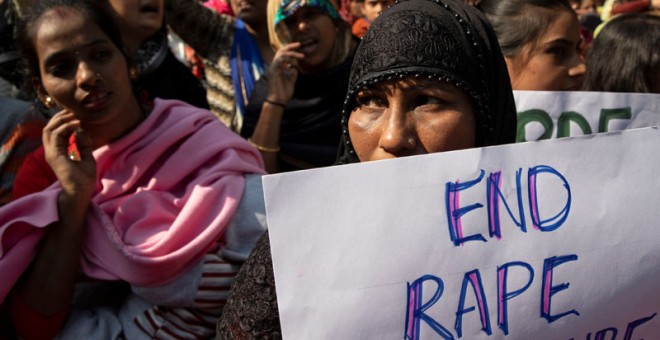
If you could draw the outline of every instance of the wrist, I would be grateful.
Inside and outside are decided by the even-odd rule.
[[[273,106],[279,107],[283,109],[286,107],[286,101],[284,101],[273,99],[267,98],[264,100],[264,104],[269,104]]]
[[[75,215],[80,214],[84,214],[87,210],[92,198],[92,193],[83,191],[73,192],[63,189],[58,196],[58,204],[62,210],[69,212]]]
[[[254,142],[251,137],[247,139],[247,142],[254,147],[259,151],[265,153],[275,153],[279,152],[280,148],[280,145],[272,147],[262,145]]]

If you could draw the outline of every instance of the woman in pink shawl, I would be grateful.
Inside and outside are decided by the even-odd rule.
[[[111,19],[86,0],[44,0],[36,3],[24,17],[19,38],[39,97],[47,106],[60,108],[43,130],[43,147],[35,152],[19,173],[17,199],[0,209],[0,300],[5,317],[4,324],[12,327],[16,336],[23,338],[182,338],[211,336],[237,269],[265,228],[259,173],[263,173],[263,164],[258,152],[222,125],[211,113],[180,102],[156,99],[153,103],[143,103],[132,93],[130,64],[122,50],[119,34]]]

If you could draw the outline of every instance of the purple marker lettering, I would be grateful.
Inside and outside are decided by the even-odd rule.
[[[485,170],[481,170],[479,177],[477,179],[463,183],[455,182],[450,182],[446,183],[446,192],[445,196],[446,204],[446,211],[448,222],[448,226],[451,240],[455,246],[459,246],[469,241],[477,241],[486,242],[486,239],[480,234],[476,234],[465,237],[463,235],[461,216],[475,209],[483,207],[479,202],[465,207],[460,207],[459,199],[459,192],[467,189],[479,183],[483,178],[485,174]]]
[[[519,220],[515,218],[501,190],[501,172],[491,173],[487,180],[487,197],[488,219],[490,236],[500,239],[501,235],[499,206],[500,198],[504,205],[512,221],[524,232],[526,232],[526,227],[521,190],[521,179],[522,169],[518,169],[516,172],[517,198],[519,216]]]
[[[611,328],[604,329],[597,332],[594,337],[594,340],[605,340],[605,336],[608,332],[612,332],[612,334],[609,340],[615,340],[617,335],[618,331],[616,328],[610,327]]]
[[[538,230],[549,232],[558,229],[566,220],[570,211],[571,201],[571,193],[570,186],[565,177],[552,167],[544,165],[540,165],[529,169],[528,172],[528,192],[533,226]],[[540,217],[538,199],[538,192],[536,183],[538,174],[547,173],[557,176],[563,183],[563,185],[567,192],[567,200],[565,206],[554,216],[544,220]]]
[[[508,300],[512,299],[528,289],[533,281],[534,273],[532,266],[524,262],[518,261],[510,262],[498,267],[497,273],[498,281],[498,327],[503,331],[505,335],[508,335]],[[529,275],[528,282],[520,289],[508,292],[507,281],[509,267],[513,266],[524,268],[528,271]]]
[[[458,309],[456,313],[455,329],[459,339],[462,335],[462,316],[472,311],[476,308],[473,306],[465,309],[465,299],[467,291],[467,286],[469,282],[471,284],[477,301],[477,307],[479,308],[480,318],[482,329],[486,334],[490,335],[492,334],[489,317],[486,297],[483,288],[479,270],[477,269],[466,273],[463,280]]]
[[[438,322],[426,314],[425,312],[439,300],[444,289],[444,284],[440,278],[432,275],[424,275],[416,280],[412,283],[408,283],[407,288],[407,294],[408,300],[407,305],[405,326],[404,339],[409,340],[416,340],[420,338],[420,327],[421,321],[425,321],[435,333],[439,335],[446,340],[454,339],[453,335],[443,326]],[[434,294],[426,303],[422,304],[423,292],[423,285],[425,281],[432,281],[436,283],[437,288]]]
[[[566,262],[578,260],[578,255],[573,254],[569,255],[548,258],[544,260],[542,285],[541,294],[541,317],[545,318],[549,324],[567,315],[571,314],[580,315],[575,309],[561,313],[557,315],[551,315],[551,297],[555,294],[566,289],[571,285],[568,283],[562,283],[556,286],[552,286],[552,276],[554,268]]]
[[[647,322],[654,318],[657,314],[658,313],[653,313],[653,314],[647,317],[642,318],[629,323],[627,327],[626,332],[624,336],[624,340],[631,340],[633,335],[634,329]]]

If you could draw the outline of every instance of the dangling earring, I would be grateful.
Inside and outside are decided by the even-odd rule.
[[[55,101],[49,96],[45,96],[45,98],[43,102],[46,108],[51,109],[55,107],[56,105]]]
[[[129,71],[130,75],[130,77],[133,81],[134,80],[137,78],[137,71],[136,67],[131,67]]]

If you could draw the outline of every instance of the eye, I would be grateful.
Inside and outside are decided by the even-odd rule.
[[[563,58],[566,54],[566,52],[565,48],[561,47],[552,47],[548,49],[547,52],[552,55],[559,58]]]
[[[441,99],[435,96],[430,95],[420,94],[415,100],[415,105],[416,107],[428,105],[438,105],[444,103],[444,100]]]
[[[383,98],[373,93],[364,92],[360,93],[356,96],[357,107],[362,108],[369,108],[373,109],[380,108],[387,108],[387,101]]]
[[[65,61],[61,61],[63,62],[59,62],[49,65],[46,69],[47,73],[48,73],[56,77],[61,77],[65,76],[71,71],[72,67],[72,63]]]
[[[93,60],[98,61],[103,61],[107,60],[111,57],[112,53],[112,51],[108,49],[100,49],[95,51],[94,51],[92,55]]]

